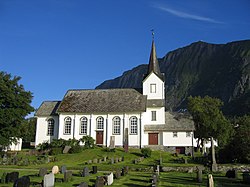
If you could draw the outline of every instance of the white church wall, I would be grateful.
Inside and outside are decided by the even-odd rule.
[[[143,124],[152,125],[161,124],[165,124],[165,107],[150,107],[152,108],[147,108],[146,112],[144,113],[143,114]],[[156,113],[156,119],[154,122],[152,119],[152,111],[155,111]]]
[[[152,72],[151,72],[148,76],[143,82],[143,95],[147,95],[147,99],[164,99],[165,95],[164,90],[164,83],[157,75]],[[155,90],[152,90],[152,88],[151,84],[155,84]]]
[[[166,146],[192,146],[192,133],[190,137],[187,137],[187,136],[186,132],[177,132],[177,137],[173,137],[173,132],[163,132],[163,145]]]
[[[46,117],[39,117],[37,118],[36,133],[35,146],[36,146],[41,143],[48,142],[50,143],[53,139],[57,139],[58,137],[58,131],[59,125],[58,116],[48,116]],[[48,121],[49,119],[53,119],[54,121],[54,135],[52,136],[48,135]]]

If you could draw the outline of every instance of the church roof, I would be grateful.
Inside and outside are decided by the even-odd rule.
[[[165,112],[165,124],[163,125],[146,125],[144,126],[144,130],[149,131],[194,131],[195,129],[194,123],[193,120],[187,117],[182,114],[177,113],[173,114],[169,112]]]
[[[56,111],[60,103],[60,101],[44,101],[40,106],[36,112],[35,111],[35,116],[47,116],[56,115]]]
[[[66,112],[73,113],[103,113],[114,112],[118,113],[129,112],[139,112],[146,111],[146,97],[137,91],[133,89],[98,89],[94,90],[69,90],[64,97],[62,101],[57,110],[58,113],[68,113]]]
[[[161,73],[157,57],[156,52],[156,50],[154,40],[152,42],[150,57],[149,60],[148,70],[147,75],[148,75],[152,72],[154,72],[157,76],[163,80],[164,80],[163,74]]]

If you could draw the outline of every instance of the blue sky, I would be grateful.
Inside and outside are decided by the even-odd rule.
[[[0,0],[0,70],[22,77],[20,83],[24,85],[25,89],[31,91],[34,97],[32,104],[36,109],[44,100],[61,100],[68,89],[93,89],[105,80],[114,78],[126,71],[141,64],[147,64],[151,45],[151,29],[155,29],[155,39],[158,58],[162,57],[168,52],[200,40],[211,43],[225,43],[238,40],[250,39],[250,0],[244,0],[152,0],[34,0]]]

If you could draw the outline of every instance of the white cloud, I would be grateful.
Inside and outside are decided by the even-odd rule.
[[[191,14],[184,12],[180,11],[165,7],[161,6],[154,6],[157,8],[164,11],[169,13],[175,16],[187,19],[189,19],[201,21],[213,23],[216,23],[223,24],[223,22],[217,21],[211,18],[207,17],[199,16],[200,15]]]

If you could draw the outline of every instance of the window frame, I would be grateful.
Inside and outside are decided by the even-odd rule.
[[[64,135],[71,135],[71,131],[72,121],[71,117],[65,117],[64,122]]]
[[[156,85],[157,84],[154,83],[150,84],[150,93],[156,93]]]
[[[112,121],[112,134],[115,135],[120,135],[121,133],[121,118],[119,116],[115,116]]]
[[[104,118],[101,116],[100,116],[96,118],[96,129],[99,130],[104,130]]]
[[[157,121],[156,115],[156,111],[151,111],[151,121]]]
[[[80,129],[79,134],[82,135],[87,135],[87,129],[88,121],[87,117],[81,117],[80,120]]]
[[[133,135],[137,135],[138,133],[138,118],[136,116],[132,116],[129,121],[130,127],[130,134]]]
[[[173,138],[178,138],[178,133],[179,132],[175,131],[173,133]]]
[[[48,119],[47,124],[47,136],[54,136],[54,128],[55,120],[53,118],[49,118],[51,119]]]
[[[191,137],[192,133],[189,131],[186,132],[186,137]]]

